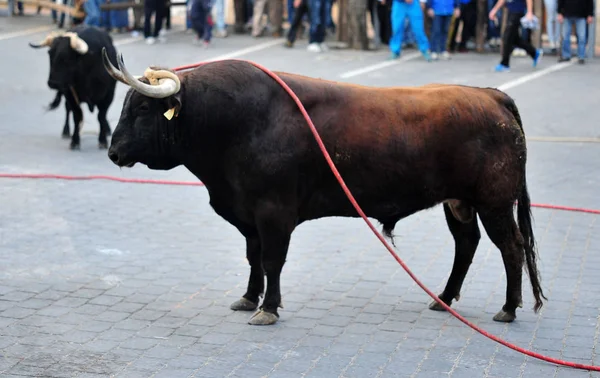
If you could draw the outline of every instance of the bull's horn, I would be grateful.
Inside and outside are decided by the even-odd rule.
[[[180,88],[180,83],[179,78],[175,75],[168,77],[160,78],[158,81],[158,85],[152,85],[146,84],[138,80],[129,73],[125,66],[121,52],[118,55],[118,63],[119,69],[123,75],[128,85],[140,93],[152,98],[165,98],[177,93]]]
[[[37,44],[29,42],[30,47],[34,48],[38,48],[50,46],[55,38],[61,35],[61,33],[53,32],[49,34],[48,34],[43,41]]]
[[[104,46],[102,49],[102,54],[103,64],[106,70],[112,78],[124,84],[128,85],[128,84],[125,78],[121,72],[111,63],[107,55],[106,49]]]
[[[72,48],[80,54],[83,55],[87,53],[89,48],[88,47],[87,43],[82,39],[75,33],[71,32],[68,32],[63,35],[70,38],[70,44],[71,48]]]

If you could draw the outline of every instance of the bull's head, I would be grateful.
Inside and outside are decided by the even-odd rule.
[[[181,107],[181,100],[180,93],[181,85],[179,77],[171,70],[150,68],[146,69],[143,77],[135,77],[131,75],[125,66],[121,52],[117,57],[118,70],[109,60],[104,48],[102,52],[104,67],[113,78],[131,87],[125,98],[119,121],[113,133],[108,155],[112,162],[120,167],[131,167],[138,162],[146,165],[152,169],[160,169],[165,170],[173,168],[180,164],[171,150],[178,132],[173,125]]]
[[[48,81],[48,85],[51,89],[60,90],[64,90],[73,84],[76,69],[77,71],[77,63],[80,58],[88,53],[88,44],[76,34],[72,32],[60,33],[52,32],[41,42],[36,44],[28,43],[33,48],[49,47],[50,65],[50,72]]]

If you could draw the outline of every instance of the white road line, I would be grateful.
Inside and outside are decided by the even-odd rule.
[[[139,37],[132,37],[126,38],[119,40],[117,40],[112,44],[116,47],[125,45],[133,43],[144,39],[141,37],[137,36]]]
[[[282,43],[286,39],[281,38],[274,40],[270,41],[260,44],[243,49],[235,51],[202,61],[204,62],[208,62],[235,58],[240,56],[259,51],[266,49],[270,47],[275,46]]]
[[[499,90],[505,91],[507,90],[523,84],[556,71],[561,70],[570,66],[574,64],[575,60],[569,61],[571,62],[558,63],[539,71],[529,74],[523,76],[517,79],[508,82],[501,85],[496,88]]]
[[[600,143],[600,138],[594,137],[563,137],[541,136],[534,136],[530,137],[526,137],[527,140],[540,142],[561,143]]]
[[[412,53],[405,56],[399,59],[395,60],[391,60],[378,63],[355,70],[346,72],[340,75],[341,78],[348,78],[361,75],[370,72],[385,68],[396,64],[414,59],[420,56],[420,53]]]
[[[55,28],[55,26],[51,25],[53,26],[44,26],[28,29],[10,33],[2,34],[0,34],[0,41],[18,37],[25,36],[42,32],[47,31],[48,31]]]

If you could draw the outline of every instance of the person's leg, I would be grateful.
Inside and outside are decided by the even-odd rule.
[[[586,37],[586,30],[587,26],[585,18],[576,18],[574,20],[578,41],[577,45],[577,49],[578,59],[581,61],[585,59]]]
[[[283,12],[283,4],[282,0],[268,0],[268,14],[270,23],[273,29],[272,36],[276,37],[280,37],[282,32]]]
[[[291,26],[292,22],[293,24],[294,18],[295,9],[293,4],[294,0],[287,0],[287,19]]]
[[[255,0],[253,8],[252,25],[252,37],[258,37],[262,32],[261,22],[264,11],[265,5],[266,7],[267,0]]]
[[[215,26],[219,33],[219,35],[224,37],[227,36],[227,29],[225,19],[225,0],[216,0],[215,4],[216,20]]]
[[[406,14],[406,5],[397,1],[392,0],[391,15],[392,35],[389,42],[389,47],[392,54],[392,58],[396,58],[400,56],[403,39],[404,30]]]
[[[152,37],[151,28],[151,21],[152,15],[154,12],[154,1],[150,0],[145,0],[144,5],[144,38],[148,39],[148,38]]]
[[[426,60],[431,60],[430,51],[430,45],[424,30],[424,19],[423,12],[418,1],[417,0],[413,0],[413,2],[408,5],[408,15],[413,33],[415,37],[419,50],[422,53]]]
[[[519,39],[519,34],[520,20],[521,14],[508,11],[507,23],[502,38],[503,40],[502,57],[500,65],[496,67],[496,71],[502,71],[507,70],[510,66],[510,57],[515,46],[515,41]]]
[[[557,13],[556,9],[557,5],[557,0],[544,0],[544,6],[546,10],[546,30],[550,46],[553,50],[557,47],[558,43],[558,34]]]
[[[441,33],[442,25],[441,26],[443,16],[436,14],[433,19],[432,29],[431,48],[432,53],[437,54],[442,52],[442,37]]]
[[[450,15],[444,15],[446,16],[442,16],[441,27],[441,33],[439,41],[441,52],[444,59],[448,59],[451,57],[450,56],[446,48],[446,42],[448,38],[448,35],[452,18],[454,16]]]
[[[191,22],[193,29],[196,34],[197,38],[197,42],[202,40],[204,38],[205,30],[206,18],[206,14],[201,6],[198,6],[198,9],[194,8],[195,9],[195,13],[193,18],[191,18]],[[194,1],[199,1],[197,0],[191,0]]]
[[[166,6],[164,2],[165,1],[159,0],[156,2],[155,11],[155,20],[154,31],[153,35],[156,39],[159,35],[160,31],[162,27],[162,23],[165,15],[166,10]]]
[[[326,9],[324,0],[310,0],[309,10],[310,16],[310,36],[308,50],[315,52],[322,51],[320,44],[323,42],[325,33],[325,11]]]
[[[561,60],[569,60],[571,57],[571,43],[570,39],[571,33],[571,25],[570,18],[564,18],[562,26],[562,41],[561,56]]]
[[[294,9],[294,17],[288,31],[287,40],[286,46],[292,47],[297,37],[298,30],[303,21],[303,16],[307,13],[308,9],[308,5],[307,4],[308,0],[302,0],[302,1],[298,8]]]

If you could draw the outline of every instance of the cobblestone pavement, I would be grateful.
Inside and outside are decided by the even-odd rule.
[[[248,274],[243,237],[209,208],[207,192],[201,187],[124,184],[106,181],[0,180],[0,376],[75,377],[429,377],[592,377],[590,372],[562,368],[523,356],[479,335],[448,314],[427,310],[430,298],[415,285],[359,219],[327,219],[311,222],[296,229],[282,277],[283,308],[280,321],[272,327],[248,326],[249,313],[235,313],[227,307],[244,292]],[[552,356],[588,364],[595,363],[599,329],[600,269],[600,235],[597,216],[535,208],[535,230],[539,243],[543,287],[550,299],[539,315],[533,314],[530,287],[525,275],[524,304],[515,323],[502,325],[491,320],[504,301],[505,279],[500,254],[484,235],[455,309],[487,330],[521,346]],[[29,48],[26,42],[44,37],[44,32],[0,40],[2,51],[15,54],[0,60],[0,87],[0,172],[37,172],[194,180],[183,168],[161,173],[142,167],[118,170],[96,146],[97,124],[87,111],[81,151],[73,152],[60,137],[64,112],[44,113],[43,108],[54,96],[46,87],[48,65],[46,52]],[[530,60],[514,58],[513,72],[505,75],[490,73],[498,56],[457,55],[452,61],[428,64],[417,59],[343,80],[339,74],[383,61],[387,52],[332,51],[318,56],[307,53],[304,39],[293,51],[276,46],[248,50],[241,58],[254,60],[270,67],[331,79],[374,85],[414,85],[432,82],[452,82],[494,87],[531,73]],[[598,136],[595,107],[600,96],[600,65],[592,61],[586,66],[575,65],[508,90],[518,103],[529,136]],[[533,202],[600,208],[597,198],[599,174],[598,143],[552,143],[531,141],[528,173]],[[396,226],[398,253],[425,284],[438,293],[447,279],[453,259],[453,243],[440,208],[414,215]],[[140,72],[150,64],[179,65],[238,51],[248,44],[258,46],[269,41],[237,36],[217,40],[207,51],[190,44],[191,36],[172,32],[166,45],[148,46],[125,35],[115,37],[132,72]],[[108,118],[114,129],[126,88],[121,84]],[[542,62],[540,70],[554,64],[551,57]],[[48,22],[38,17],[38,26]]]

